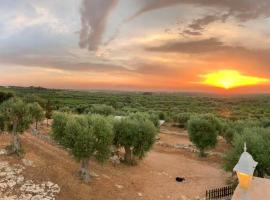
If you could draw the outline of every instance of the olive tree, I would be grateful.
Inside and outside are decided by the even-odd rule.
[[[236,134],[232,142],[233,148],[229,151],[226,154],[224,158],[225,163],[224,164],[224,168],[228,171],[232,171],[234,166],[236,165],[240,157],[240,156],[243,152],[244,143],[246,142],[248,151],[258,163],[255,173],[257,176],[262,177],[267,174],[270,175],[270,129],[267,129],[259,127],[254,127],[252,128],[245,128],[241,134]]]
[[[69,119],[71,116],[70,114],[63,112],[65,113],[59,112],[55,112],[52,117],[53,118],[52,129],[52,133],[51,135],[54,140],[60,144],[65,146],[63,138],[65,137],[65,129],[69,120]]]
[[[2,104],[0,109],[3,117],[4,117],[5,124],[7,128],[8,132],[12,134],[12,142],[9,148],[10,153],[15,153],[19,154],[21,151],[21,144],[19,134],[23,134],[24,131],[27,130],[32,122],[32,114],[31,116],[29,105],[17,98],[12,98],[7,101],[6,101]]]
[[[190,141],[199,149],[200,153],[199,155],[202,157],[206,156],[205,151],[206,148],[215,147],[215,146],[217,142],[217,138],[219,131],[216,124],[213,124],[213,119],[208,117],[210,116],[197,115],[199,116],[194,116],[189,120],[188,125],[188,130]]]
[[[187,112],[183,113],[179,113],[176,117],[176,120],[180,127],[185,128],[187,127],[187,124],[189,120],[191,117],[191,113],[186,113]]]
[[[70,149],[72,154],[76,160],[81,162],[81,167],[79,173],[80,177],[86,182],[90,182],[89,164],[90,158],[93,157],[102,162],[106,161],[111,155],[110,149],[114,137],[113,132],[113,126],[110,119],[100,115],[84,115],[80,116],[63,114],[54,115],[53,130],[54,137],[58,141],[65,147]],[[60,130],[62,126],[64,129]]]
[[[35,128],[37,131],[38,127],[38,122],[42,121],[45,117],[44,111],[42,107],[37,103],[36,102],[34,103],[29,104],[30,114],[31,112],[32,117],[35,122]]]
[[[151,148],[155,141],[156,131],[156,129],[154,125],[151,121],[147,119],[139,120],[133,116],[134,117],[128,117],[120,120],[116,120],[115,123],[114,127],[115,133],[115,137],[114,141],[115,145],[124,147],[125,151],[125,162],[129,164],[135,164],[135,157],[133,156],[139,157],[137,158],[142,159],[145,155]]]
[[[49,125],[48,122],[48,120],[52,118],[53,110],[52,106],[50,101],[48,100],[45,106],[45,115],[47,123],[47,127]]]

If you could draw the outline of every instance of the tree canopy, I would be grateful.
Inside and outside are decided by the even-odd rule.
[[[208,148],[215,147],[215,146],[217,142],[217,137],[219,132],[219,128],[217,124],[215,124],[215,120],[212,116],[206,115],[197,115],[199,116],[194,116],[189,120],[188,125],[188,130],[190,141],[196,145],[196,146],[200,151],[200,156],[205,156],[205,149]]]
[[[114,143],[125,148],[125,161],[130,164],[134,164],[135,162],[134,156],[139,157],[137,158],[142,159],[145,155],[151,148],[155,141],[156,131],[156,129],[154,125],[147,117],[143,118],[143,117],[139,118],[139,115],[132,115],[128,117],[120,120],[116,120],[115,123],[114,127],[115,133],[115,138]]]
[[[38,127],[38,122],[44,119],[45,115],[43,108],[36,102],[29,104],[29,109],[32,116],[32,119],[35,121],[36,125],[36,131]]]
[[[58,113],[53,116],[54,121],[53,126],[53,138],[65,147],[71,149],[71,152],[75,159],[82,162],[81,163],[80,175],[87,183],[90,179],[89,171],[88,169],[89,165],[89,161],[91,157],[95,157],[98,161],[103,162],[107,160],[111,154],[110,149],[114,137],[112,120],[106,117],[99,115],[70,115],[63,113]]]
[[[233,148],[228,152],[226,154],[224,158],[225,159],[225,163],[224,168],[228,171],[232,171],[234,167],[237,163],[240,157],[240,156],[243,152],[244,143],[246,142],[247,146],[247,150],[253,157],[258,163],[257,167],[255,172],[257,176],[263,177],[266,174],[270,174],[270,129],[263,128],[259,127],[254,127],[252,128],[244,128],[243,132],[240,134],[236,134],[232,142]]]
[[[20,139],[18,135],[18,133],[22,134],[25,130],[29,128],[29,127],[32,122],[32,116],[30,110],[30,106],[20,99],[16,98],[12,98],[8,100],[1,104],[0,110],[4,119],[5,126],[10,133],[12,134],[13,138],[12,143],[10,147],[10,153],[20,153],[21,151],[21,146]]]

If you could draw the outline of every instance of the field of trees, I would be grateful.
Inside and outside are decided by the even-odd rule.
[[[90,181],[89,163],[92,157],[102,163],[109,159],[112,155],[119,156],[119,152],[124,153],[122,162],[127,165],[136,165],[150,151],[158,137],[160,120],[186,130],[190,141],[198,148],[198,157],[207,157],[208,151],[216,146],[221,137],[231,148],[223,155],[221,165],[223,169],[231,172],[243,150],[243,146],[246,141],[248,150],[259,163],[255,173],[258,176],[263,177],[270,174],[270,95],[222,96],[218,95],[204,94],[164,93],[138,92],[75,91],[67,90],[55,90],[32,87],[27,88],[17,87],[0,87],[0,132],[9,132],[12,137],[11,143],[7,148],[9,154],[23,155],[23,148],[19,137],[34,123],[35,134],[38,134],[38,124],[45,119],[52,120],[52,129],[50,137],[71,154],[73,158],[82,164],[77,174],[86,182]]]

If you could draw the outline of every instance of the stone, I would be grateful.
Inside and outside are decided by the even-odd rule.
[[[116,155],[115,155],[110,158],[110,162],[112,162],[114,164],[120,164],[120,158]]]
[[[47,181],[45,185],[50,188],[55,185],[53,184],[55,183],[53,183],[49,181],[48,182]]]
[[[138,193],[138,196],[141,197],[144,195],[142,193]]]
[[[60,193],[60,187],[56,184],[50,181],[41,183],[41,184],[35,182],[31,180],[25,180],[24,176],[22,175],[21,174],[25,167],[21,165],[17,165],[11,166],[6,162],[1,162],[0,160],[0,200],[36,200],[55,200],[56,194]],[[14,196],[15,194],[19,196]]]
[[[36,195],[32,197],[31,200],[43,200],[43,196],[41,195]]]
[[[23,164],[26,166],[33,166],[33,161],[25,159],[22,159]]]
[[[22,176],[18,176],[16,181],[17,183],[17,184],[21,185],[23,183],[24,179],[24,177]]]
[[[0,149],[0,155],[7,155],[8,154],[6,149]]]
[[[114,185],[119,189],[123,189],[124,187],[122,185],[116,184]]]
[[[7,182],[8,187],[12,188],[16,185],[16,181],[12,180],[11,180]]]
[[[32,196],[31,194],[22,194],[19,198],[19,200],[31,200]]]
[[[7,188],[9,186],[5,183],[0,183],[0,190],[3,190]]]
[[[92,171],[90,172],[90,176],[94,177],[98,177],[100,176],[96,173]]]

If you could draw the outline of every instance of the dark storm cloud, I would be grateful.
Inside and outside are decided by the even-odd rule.
[[[106,24],[111,11],[113,10],[116,5],[118,1],[119,0],[83,0],[81,8],[81,22],[80,39],[79,44],[81,48],[87,48],[91,51],[93,51],[97,50],[102,40],[102,37],[106,28]]]

